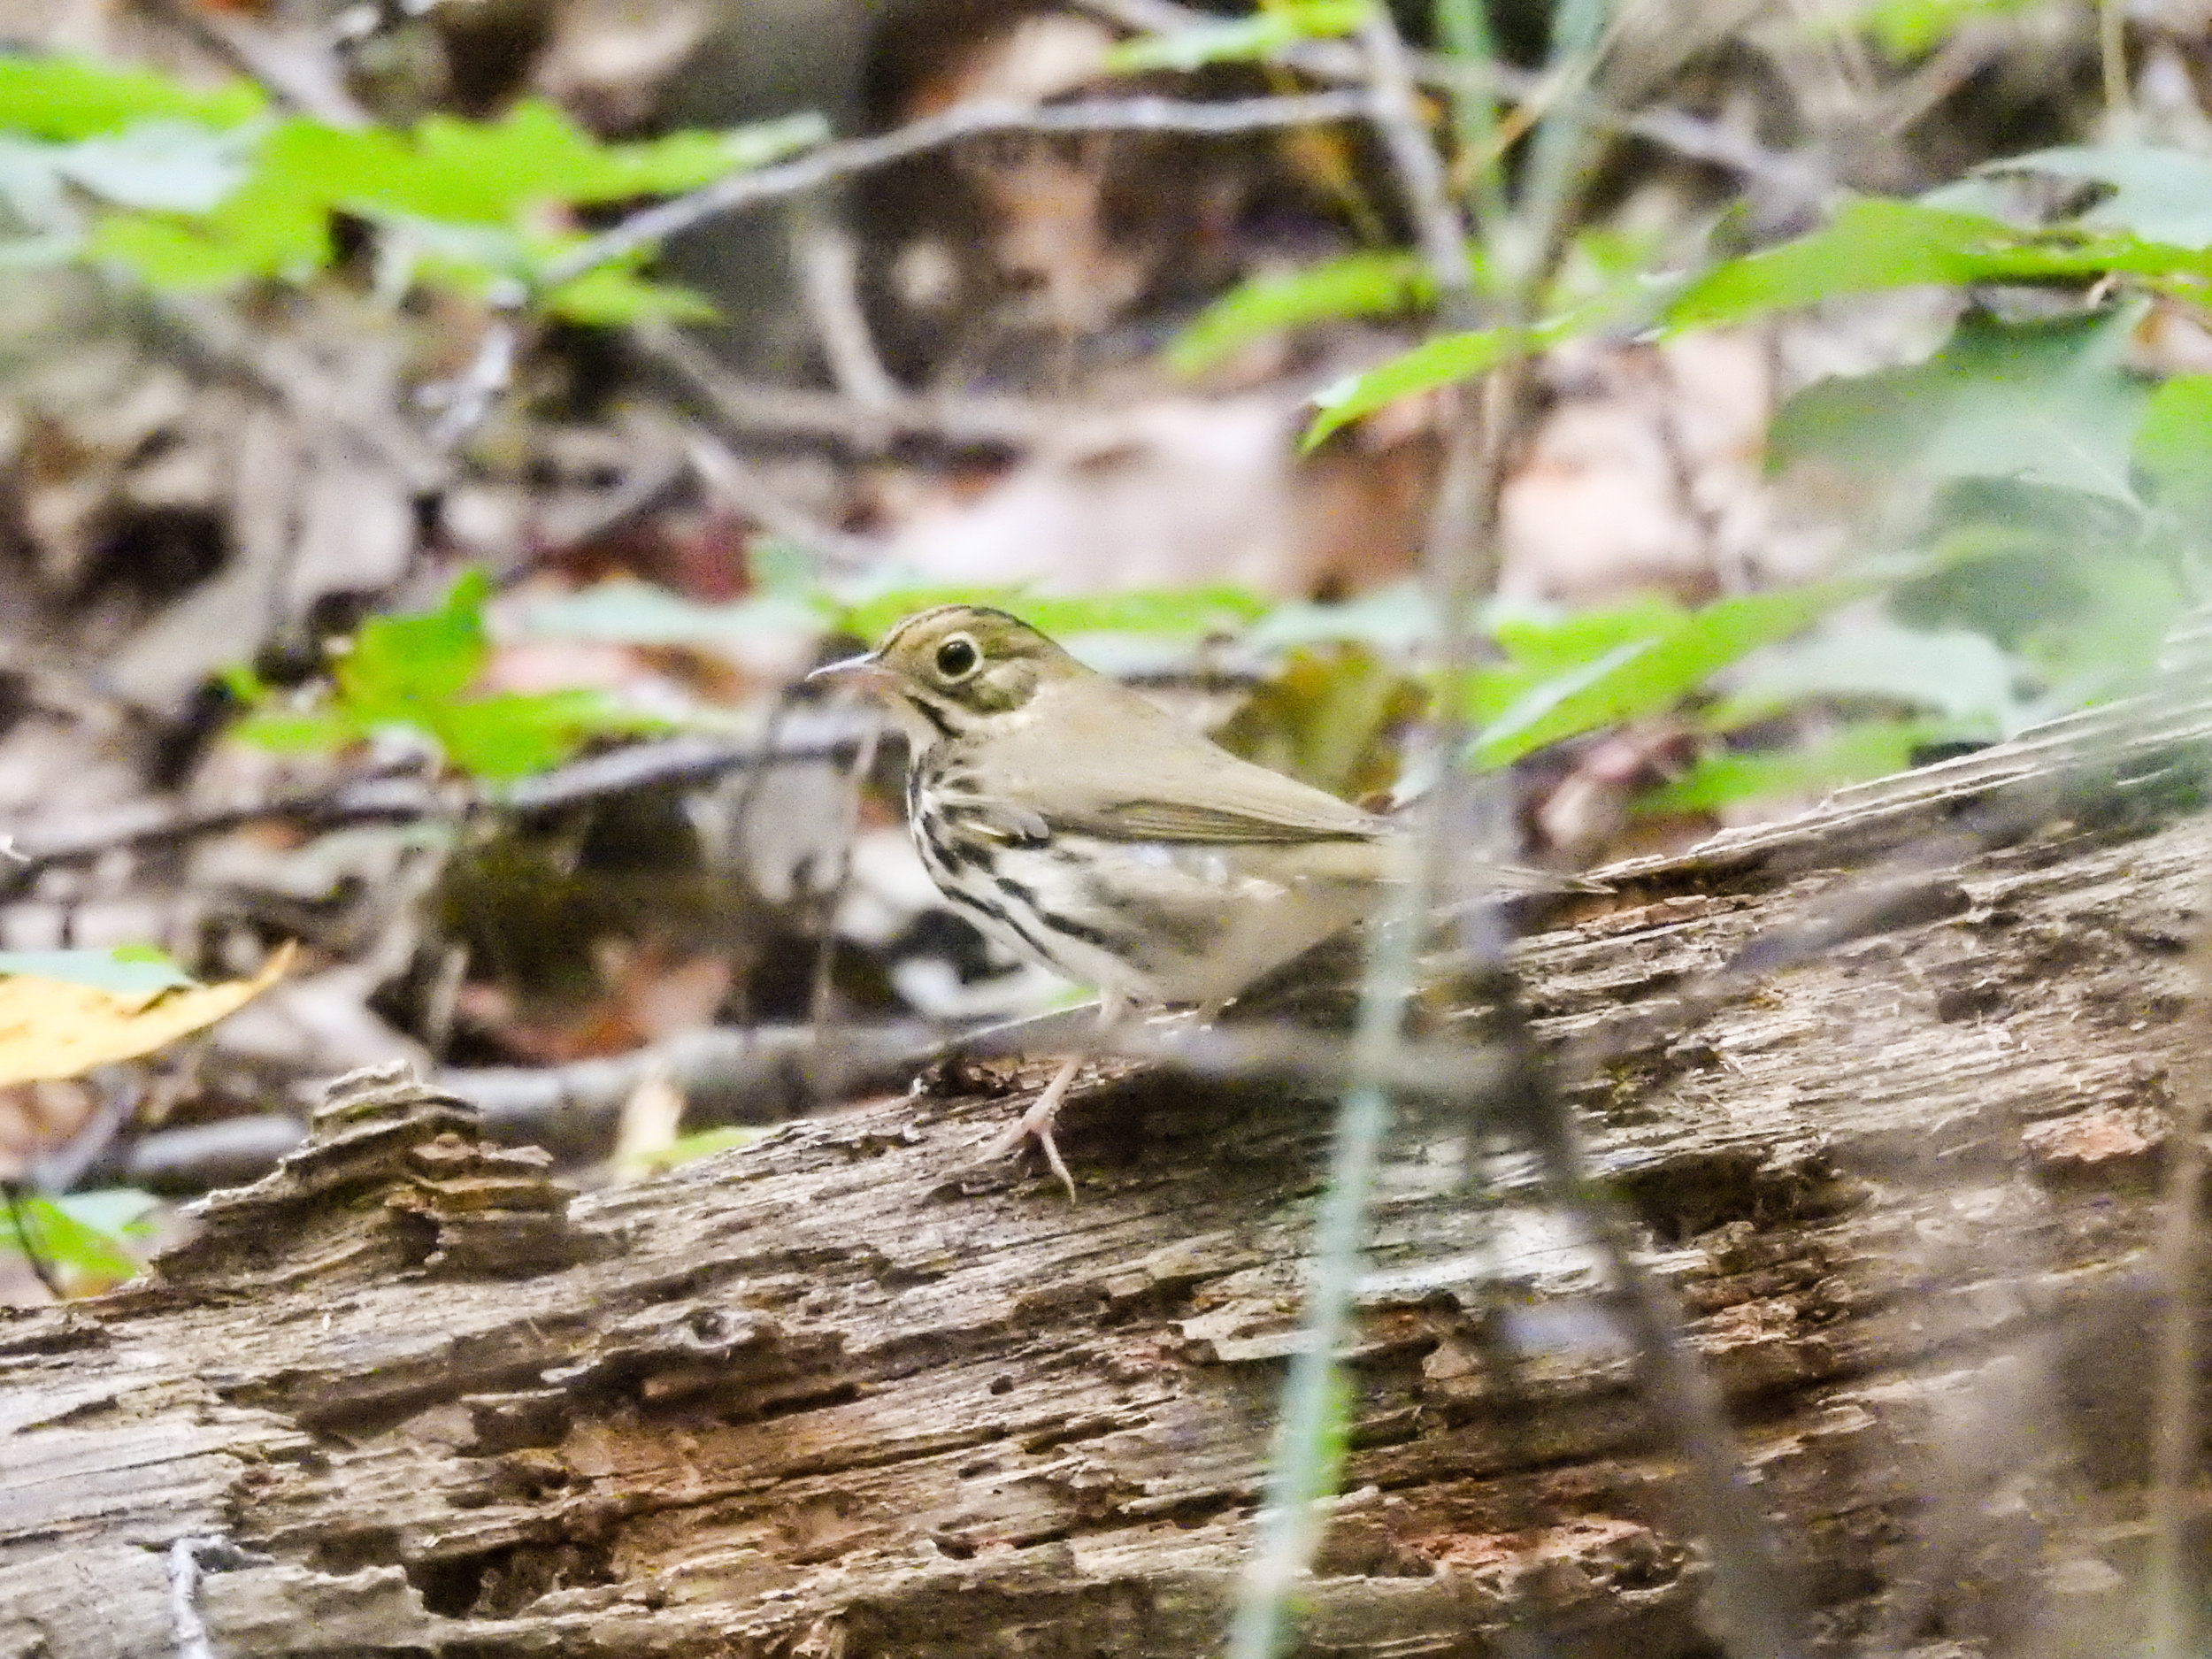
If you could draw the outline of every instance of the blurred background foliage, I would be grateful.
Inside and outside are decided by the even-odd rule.
[[[720,1024],[966,1017],[1049,996],[933,904],[896,834],[896,749],[795,685],[806,666],[948,597],[1004,604],[1264,762],[1356,799],[1399,787],[1402,742],[1433,700],[1437,621],[1414,578],[1440,462],[1439,396],[1525,353],[1526,442],[1507,458],[1466,764],[1509,777],[1525,854],[1573,865],[1666,848],[2141,687],[2173,618],[2203,596],[2212,504],[2212,151],[2206,18],[2189,6],[1930,0],[1809,6],[1397,5],[1423,88],[1417,116],[1469,219],[1464,287],[1442,283],[1383,145],[1361,122],[1261,119],[1232,134],[1043,127],[1122,100],[1263,103],[1338,86],[1371,15],[1358,0],[1178,5],[466,0],[394,9],[297,0],[112,8],[71,1],[10,16],[0,69],[0,436],[12,462],[0,609],[0,803],[32,860],[0,907],[0,946],[160,945],[200,973],[247,972],[282,937],[309,950],[296,1007],[254,1039],[141,1072],[120,1117],[49,1094],[0,1136],[22,1177],[105,1121],[72,1179],[129,1176],[133,1136],[213,1124],[363,1057],[555,1066]],[[87,823],[166,811],[188,832],[102,846]],[[977,136],[879,142],[971,120]]]

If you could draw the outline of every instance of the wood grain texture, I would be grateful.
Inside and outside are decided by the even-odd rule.
[[[1034,1171],[971,1165],[1043,1069],[949,1068],[952,1091],[848,1109],[656,1180],[568,1200],[528,1158],[480,1143],[465,1113],[434,1102],[345,1122],[262,1185],[212,1202],[202,1237],[141,1283],[96,1302],[0,1317],[0,1655],[104,1659],[176,1651],[170,1546],[218,1538],[191,1599],[226,1659],[280,1655],[1138,1655],[1211,1652],[1250,1535],[1330,1116],[1277,1087],[1196,1082],[1120,1063],[1071,1102],[1061,1141],[1086,1191],[1073,1207]],[[2112,1650],[2132,1620],[2155,1294],[2145,1268],[2212,829],[2188,810],[2203,728],[2176,717],[2131,749],[2102,728],[2055,752],[1973,757],[1675,862],[1624,868],[1620,888],[1520,948],[1529,1010],[1567,1055],[1589,1164],[1624,1197],[1735,1417],[1755,1491],[1817,1617],[1820,1647],[2032,1654]],[[1701,1548],[1684,1533],[1669,1435],[1641,1407],[1583,1228],[1541,1202],[1528,1156],[1440,1108],[1405,1124],[1384,1178],[1351,1367],[1356,1395],[1343,1475],[1307,1605],[1303,1652],[1340,1655],[1485,1654],[1517,1622],[1566,1655],[1702,1655]],[[1711,977],[1779,928],[1778,972]]]

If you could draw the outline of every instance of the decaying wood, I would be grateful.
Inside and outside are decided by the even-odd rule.
[[[0,1321],[0,1655],[74,1659],[186,1652],[196,1629],[227,1659],[278,1655],[1198,1655],[1215,1650],[1256,1503],[1330,1120],[1278,1087],[1183,1081],[1122,1064],[1063,1117],[1081,1203],[1030,1171],[971,1163],[1018,1104],[979,1068],[944,1067],[927,1093],[802,1124],[671,1176],[571,1201],[529,1155],[482,1143],[465,1108],[411,1087],[363,1085],[335,1101],[313,1145],[258,1186],[211,1200],[200,1234],[142,1282],[101,1301]],[[2177,782],[2203,763],[2195,716],[1958,763],[1678,862],[1623,872],[1620,892],[1525,942],[1519,957],[1542,1028],[1595,1063],[1576,1087],[1591,1164],[1628,1200],[1736,1418],[1750,1478],[1832,1651],[2110,1652],[2132,1629],[2155,1296],[2146,1271],[2196,912],[2212,837]],[[1565,1655],[1703,1655],[1704,1556],[1683,1529],[1669,1436],[1641,1406],[1598,1288],[1603,1265],[1509,1147],[1481,1153],[1486,1199],[1471,1195],[1464,1123],[1440,1111],[1408,1126],[1382,1188],[1342,1479],[1304,1612],[1305,1652],[1363,1656],[1494,1652],[1510,1625]],[[1700,992],[1756,933],[1788,923],[1820,945],[1726,999]],[[1868,863],[1903,859],[1880,904],[1843,902]]]

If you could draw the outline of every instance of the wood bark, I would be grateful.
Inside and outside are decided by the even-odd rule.
[[[1279,1085],[1214,1083],[1116,1062],[1063,1115],[1079,1203],[1033,1170],[972,1164],[1041,1077],[948,1066],[926,1091],[804,1122],[669,1176],[568,1200],[538,1156],[485,1142],[466,1107],[410,1086],[355,1087],[275,1176],[208,1202],[198,1234],[135,1285],[96,1302],[0,1317],[0,1659],[280,1655],[1194,1655],[1217,1651],[1258,1502],[1331,1127],[1329,1109]],[[2112,1652],[2135,1630],[2158,1290],[2147,1267],[2182,1064],[2202,1043],[2187,956],[2212,845],[2193,801],[2208,724],[2194,710],[2135,710],[1844,796],[1815,816],[1641,866],[1517,948],[1528,1009],[1565,1059],[1589,1169],[1625,1202],[1736,1425],[1746,1476],[1824,1652]],[[1708,1552],[1687,1530],[1673,1427],[1646,1407],[1582,1220],[1546,1202],[1525,1153],[1470,1135],[1465,1113],[1424,1109],[1403,1125],[1380,1187],[1354,1348],[1342,1477],[1300,1617],[1304,1654],[1709,1655]]]

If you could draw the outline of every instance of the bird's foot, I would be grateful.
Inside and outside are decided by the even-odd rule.
[[[1083,1058],[1075,1055],[1066,1060],[1038,1098],[1009,1129],[986,1148],[979,1162],[995,1161],[1018,1153],[1025,1143],[1033,1139],[1042,1149],[1048,1165],[1073,1200],[1076,1196],[1076,1185],[1058,1149],[1052,1132],[1055,1119]]]

